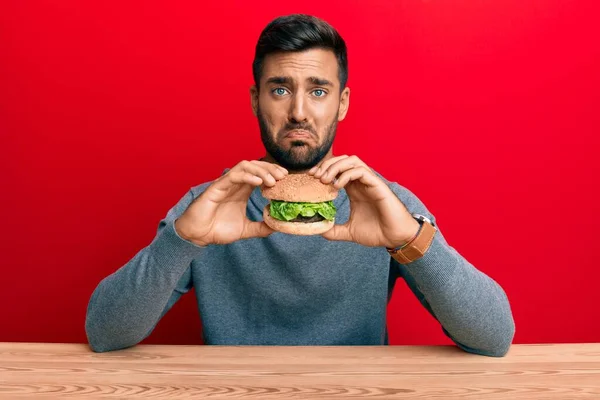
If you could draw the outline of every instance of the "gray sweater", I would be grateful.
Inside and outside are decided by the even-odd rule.
[[[350,242],[329,241],[320,236],[298,236],[275,233],[266,238],[246,239],[226,245],[198,246],[181,238],[174,229],[174,222],[212,182],[208,182],[191,189],[160,221],[155,239],[126,264],[98,284],[89,301],[85,328],[92,351],[101,352],[122,349],[139,343],[151,333],[158,322],[180,297],[194,287],[206,345],[387,345],[386,310],[397,278],[403,278],[421,303],[439,322],[445,334],[465,351],[488,356],[503,356],[508,350],[513,338],[515,328],[509,303],[504,291],[494,280],[478,270],[447,243],[439,228],[427,253],[419,260],[403,265],[390,257],[385,248],[367,247]],[[435,218],[412,192],[396,183],[387,181],[378,174],[411,212],[425,215],[435,223]],[[263,209],[268,203],[257,187],[252,193],[247,206],[247,217],[253,221],[261,221]],[[345,223],[349,217],[349,200],[343,188],[334,202],[337,208],[336,223]]]

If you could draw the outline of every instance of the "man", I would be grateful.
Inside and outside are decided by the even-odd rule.
[[[507,296],[499,285],[468,262],[446,242],[425,205],[408,189],[386,180],[355,156],[334,156],[331,151],[337,125],[348,113],[350,89],[346,85],[348,75],[346,45],[335,29],[322,20],[307,15],[293,15],[276,18],[263,31],[257,44],[253,68],[255,84],[250,90],[252,109],[257,117],[267,156],[260,160],[243,161],[224,172],[220,178],[193,188],[166,214],[153,241],[118,271],[103,280],[93,293],[88,307],[86,330],[92,350],[99,352],[134,346],[150,334],[160,319],[182,295],[194,286],[206,344],[237,345],[387,345],[386,308],[397,278],[403,278],[426,309],[441,323],[443,331],[463,350],[489,356],[506,355],[514,334],[514,324]],[[307,173],[341,190],[334,201],[337,211],[335,227],[322,235],[298,236],[274,232],[262,221],[262,212],[268,201],[262,196],[259,185],[271,186],[290,173]]]

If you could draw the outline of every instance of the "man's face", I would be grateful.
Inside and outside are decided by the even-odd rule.
[[[279,164],[291,171],[297,171],[309,169],[331,154],[331,150],[338,122],[345,118],[349,101],[349,89],[345,88],[341,95],[337,61],[335,55],[332,51],[320,49],[312,49],[307,51],[270,54],[264,60],[259,93],[253,85],[251,89],[253,111],[258,119],[262,141],[268,154]]]

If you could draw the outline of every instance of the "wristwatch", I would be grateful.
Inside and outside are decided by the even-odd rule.
[[[410,214],[419,222],[420,227],[417,233],[410,241],[403,245],[395,248],[386,248],[390,255],[400,263],[405,264],[412,262],[422,257],[430,247],[436,233],[437,229],[430,219],[420,214]]]

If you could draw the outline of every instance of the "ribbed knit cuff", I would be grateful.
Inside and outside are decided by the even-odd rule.
[[[440,234],[437,231],[429,248],[421,258],[407,264],[403,264],[422,290],[435,290],[440,288],[447,284],[451,280],[460,264],[462,263],[462,259],[456,251],[446,243],[442,239]]]
[[[175,270],[179,272],[184,265],[187,267],[195,257],[199,256],[203,252],[206,247],[197,245],[180,237],[173,226],[175,221],[171,221],[164,227],[159,236],[152,244],[152,254],[154,258],[159,265],[163,265],[167,268]]]

